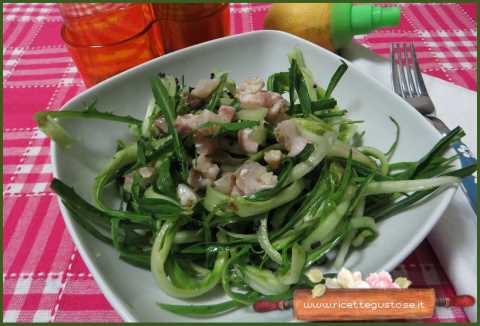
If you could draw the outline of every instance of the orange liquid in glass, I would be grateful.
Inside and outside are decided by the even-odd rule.
[[[113,75],[163,54],[163,48],[158,24],[154,20],[151,8],[148,4],[125,4],[123,7],[83,16],[66,15],[62,12],[65,20],[65,24],[62,31],[62,35],[81,75],[86,85],[91,86]]]
[[[169,52],[203,42],[229,35],[230,31],[230,14],[228,4],[203,3],[199,4],[174,4],[158,3],[153,5],[156,17],[159,21],[160,27],[163,33],[163,39],[165,51]]]

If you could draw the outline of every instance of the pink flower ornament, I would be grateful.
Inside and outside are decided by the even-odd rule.
[[[366,280],[366,281],[370,286],[372,288],[382,288],[386,289],[389,288],[400,288],[399,285],[394,282],[393,281],[391,276],[388,272],[382,271],[381,272],[375,273],[370,273]]]

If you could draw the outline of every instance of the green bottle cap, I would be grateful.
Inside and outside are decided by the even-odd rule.
[[[333,45],[338,49],[348,44],[354,35],[367,33],[379,28],[389,26],[398,26],[400,22],[400,7],[377,7],[370,5],[358,5],[354,6],[350,3],[336,3],[332,5],[330,23],[331,21],[331,33]]]

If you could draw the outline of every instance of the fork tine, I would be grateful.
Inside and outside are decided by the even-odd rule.
[[[415,49],[413,43],[413,41],[410,45],[410,49],[413,66],[414,70],[414,74],[416,83],[417,84],[420,91],[420,95],[428,96],[428,93],[425,85],[424,82],[416,55]]]
[[[411,61],[410,66],[414,84],[414,89],[415,87],[418,96],[421,96],[422,94],[418,80],[417,72],[415,64],[415,60],[413,56],[412,55],[411,49],[413,46],[413,42],[410,42],[409,47],[410,57]],[[418,66],[418,61],[417,64]]]
[[[391,44],[390,52],[391,70],[392,82],[394,90],[398,95],[402,96],[401,88],[399,83],[398,72],[398,66],[395,61],[395,52],[394,43]]]
[[[405,60],[406,66],[405,64],[407,78],[408,80],[408,87],[411,95],[414,96],[418,96],[420,92],[416,90],[416,85],[414,82],[412,74],[412,69],[409,58],[408,59],[407,44],[403,42],[403,48],[402,48]]]
[[[409,90],[408,87],[407,81],[405,77],[404,65],[404,61],[402,57],[402,53],[401,49],[400,44],[397,44],[396,48],[398,48],[397,55],[399,71],[400,79],[400,83],[402,94],[403,97],[407,97],[408,95],[412,96],[412,95]]]

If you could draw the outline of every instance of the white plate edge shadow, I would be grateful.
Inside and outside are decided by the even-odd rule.
[[[364,73],[349,61],[315,44],[291,34],[285,32],[268,30],[261,30],[229,36],[199,44],[167,54],[131,68],[107,79],[88,89],[77,95],[62,106],[61,110],[63,110],[79,98],[86,97],[100,88],[116,79],[123,78],[133,71],[180,54],[195,49],[232,39],[273,34],[282,35],[315,47],[320,51],[327,55],[333,56],[344,61],[349,65],[349,69],[355,70],[359,74],[381,88],[395,98],[406,109],[413,110],[423,122],[425,128],[436,131],[418,112],[405,101],[391,90],[372,77]],[[99,287],[109,302],[119,315],[127,322],[141,322],[132,311],[131,307],[115,293],[115,289],[109,285],[109,281],[98,268],[94,258],[87,251],[85,243],[85,239],[81,237],[77,231],[81,227],[73,220],[68,211],[57,195],[57,199],[63,219],[76,247]],[[445,190],[445,199],[435,209],[432,213],[428,223],[424,223],[415,235],[408,241],[408,245],[402,248],[402,253],[393,257],[385,263],[381,269],[389,271],[396,267],[400,263],[425,239],[429,232],[442,216],[442,215],[455,193],[456,189],[449,188]],[[52,159],[53,171],[53,177],[59,177],[58,169],[56,157],[58,152],[56,143],[52,141],[50,148],[50,155]]]

